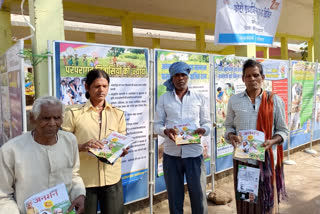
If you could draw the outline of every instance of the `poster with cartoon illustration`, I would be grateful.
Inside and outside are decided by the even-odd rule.
[[[86,74],[93,69],[100,69],[106,72],[110,76],[109,90],[106,99],[108,103],[124,111],[126,119],[127,136],[131,137],[135,140],[128,154],[121,159],[122,163],[122,181],[124,188],[124,199],[125,203],[142,198],[147,197],[148,193],[148,184],[149,140],[149,92],[148,49],[141,48],[84,43],[78,42],[69,42],[65,41],[61,42],[56,41],[53,46],[54,48],[54,60],[56,79],[56,92],[57,96],[65,105],[82,104],[88,101],[85,96],[86,90],[85,86],[86,80]]]
[[[242,66],[244,62],[247,58],[242,57],[228,56],[214,56],[215,84],[214,89],[216,101],[215,103],[216,125],[216,171],[218,172],[232,167],[232,161],[233,147],[230,143],[229,145],[224,138],[225,129],[224,124],[226,118],[228,101],[233,94],[239,93],[245,90],[245,86],[242,80]]]
[[[291,104],[291,119],[288,127],[291,132],[291,139],[290,143],[291,148],[297,147],[297,146],[305,144],[311,140],[311,130],[314,93],[315,64],[315,63],[306,62],[300,61],[292,61],[292,81]]]

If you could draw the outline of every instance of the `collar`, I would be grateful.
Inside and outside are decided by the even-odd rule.
[[[242,92],[241,96],[243,97],[247,96],[248,98],[249,96],[246,91],[246,90]],[[261,100],[263,92],[263,91],[265,91],[261,88],[262,89],[261,93],[256,97],[259,97]]]
[[[84,105],[84,110],[87,111],[91,109],[94,109],[92,110],[96,111],[96,109],[92,104],[90,100],[90,98]],[[106,99],[105,101],[105,106],[103,110],[106,110],[107,108],[111,109],[112,108],[111,104],[107,103]]]
[[[188,95],[189,96],[191,92],[188,87],[187,93],[184,95]],[[177,95],[176,94],[175,88],[172,92],[173,95]]]

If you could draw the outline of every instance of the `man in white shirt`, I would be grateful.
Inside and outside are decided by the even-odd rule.
[[[170,79],[164,83],[168,91],[159,98],[156,109],[155,124],[154,132],[159,135],[165,138],[164,145],[163,164],[163,168],[166,186],[167,186],[170,214],[183,214],[184,188],[184,175],[186,176],[187,184],[191,203],[192,213],[202,214],[208,212],[206,197],[206,172],[203,155],[202,156],[203,149],[201,144],[193,144],[177,146],[175,143],[176,130],[174,129],[176,125],[186,122],[193,124],[198,128],[194,132],[200,135],[208,135],[210,132],[210,117],[206,100],[203,96],[197,93],[190,91],[188,87],[188,76],[191,70],[190,66],[183,62],[176,62],[171,65],[169,69],[170,75]]]
[[[63,105],[56,97],[41,97],[36,100],[31,111],[30,120],[35,127],[33,131],[23,134],[12,139],[3,145],[0,149],[0,213],[23,214],[27,212],[24,206],[24,201],[33,195],[57,185],[63,183],[65,184],[72,204],[69,208],[69,212],[75,207],[77,214],[84,213],[85,188],[82,180],[78,173],[80,167],[77,140],[73,134],[65,131],[59,131],[62,121]]]

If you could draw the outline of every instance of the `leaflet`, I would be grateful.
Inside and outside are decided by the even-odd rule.
[[[195,125],[190,123],[182,123],[184,124],[179,124],[174,126],[174,128],[176,132],[175,139],[176,145],[195,144],[200,144],[201,142],[200,135],[196,134],[194,134],[194,131],[197,129]]]
[[[130,137],[124,135],[117,132],[112,132],[108,137],[102,140],[104,144],[104,148],[102,149],[89,148],[89,153],[92,153],[102,161],[107,163],[112,164],[120,157],[123,152],[123,149],[129,147],[133,142],[134,144],[134,139]]]
[[[235,152],[234,157],[238,158],[247,159],[251,159],[260,161],[264,162],[265,158],[265,147],[260,146],[264,143],[265,139],[265,135],[263,132],[255,130],[242,130],[244,131],[239,131],[238,135],[240,139],[241,144],[235,149]]]
[[[63,214],[67,214],[67,211],[71,204],[67,191],[66,187],[64,183],[55,186],[49,189],[43,191],[30,197],[24,202],[26,210],[26,213],[43,214],[51,214],[56,213]],[[74,210],[68,213],[69,214],[75,214]]]
[[[242,200],[253,203],[257,203],[258,195],[259,183],[260,169],[242,165],[238,165],[237,189],[236,196],[237,200]]]

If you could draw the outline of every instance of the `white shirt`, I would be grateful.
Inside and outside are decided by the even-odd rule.
[[[167,92],[160,97],[157,104],[156,111],[154,126],[154,132],[159,135],[165,138],[164,145],[164,153],[173,156],[178,156],[182,158],[192,157],[196,157],[201,155],[203,150],[202,145],[198,144],[182,145],[178,146],[163,133],[166,128],[173,128],[175,125],[187,122],[194,124],[198,128],[204,128],[206,131],[204,135],[208,135],[210,132],[210,122],[209,106],[205,97],[200,94],[188,90],[181,101],[177,95],[174,91]]]

